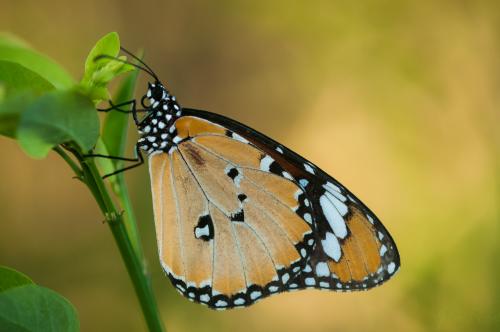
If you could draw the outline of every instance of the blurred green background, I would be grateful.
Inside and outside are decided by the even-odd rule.
[[[146,59],[184,106],[210,110],[239,120],[284,143],[332,174],[374,210],[395,238],[401,254],[402,269],[392,281],[367,293],[342,293],[302,291],[269,298],[248,309],[218,313],[187,301],[175,292],[161,270],[156,252],[147,166],[127,174],[157,298],[168,331],[495,331],[500,330],[500,214],[499,210],[500,166],[500,2],[496,1],[286,1],[106,1],[88,0],[84,2],[0,0],[0,30],[9,31],[28,41],[33,47],[51,56],[80,78],[85,57],[97,39],[109,31],[118,31],[124,46],[134,51],[143,47]],[[110,233],[89,193],[54,153],[46,160],[29,159],[12,140],[0,138],[0,263],[28,274],[39,284],[60,292],[78,308],[82,331],[143,331],[145,326],[134,292]],[[137,97],[144,93],[144,77],[138,86]],[[130,154],[135,138],[131,127]]]

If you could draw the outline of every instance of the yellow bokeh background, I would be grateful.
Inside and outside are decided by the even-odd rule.
[[[500,331],[500,205],[500,1],[282,1],[106,1],[88,0],[84,2],[49,1],[39,2],[0,0],[0,29],[18,35],[63,65],[78,79],[82,73],[85,56],[98,38],[110,31],[118,31],[124,46],[131,50],[144,49],[147,61],[184,106],[203,109],[229,116],[271,136],[318,165],[348,187],[376,213],[393,235],[401,254],[402,268],[395,278],[381,287],[362,293],[303,291],[271,297],[247,309],[216,312],[192,303],[176,293],[163,273],[157,259],[147,167],[128,172],[127,177],[157,298],[167,331]],[[58,291],[76,305],[83,331],[142,331],[146,329],[133,289],[110,232],[86,188],[72,177],[71,171],[54,152],[46,160],[32,160],[21,151],[15,141],[1,137],[0,142],[0,263],[24,272],[40,284]],[[136,90],[138,98],[145,91],[145,76]],[[131,127],[130,153],[136,136]]]

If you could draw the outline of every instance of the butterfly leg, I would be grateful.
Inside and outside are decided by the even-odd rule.
[[[136,145],[136,151],[137,157],[135,158],[128,158],[124,157],[112,156],[100,154],[88,154],[83,156],[86,157],[93,157],[109,159],[114,160],[129,161],[133,161],[138,162],[134,164],[115,171],[111,173],[107,174],[102,177],[104,179],[111,176],[115,175],[142,165],[144,163],[144,159],[142,155],[138,145]]]
[[[110,103],[111,107],[101,109],[99,108],[96,110],[99,112],[105,112],[116,111],[127,114],[132,113],[134,121],[137,126],[140,122],[137,116],[137,113],[142,112],[146,112],[149,110],[145,109],[136,109],[136,100],[134,99],[129,101],[128,101],[118,104],[115,105],[110,99],[109,101],[109,105]],[[125,110],[120,107],[129,106],[127,105],[131,105],[131,109],[129,110]]]

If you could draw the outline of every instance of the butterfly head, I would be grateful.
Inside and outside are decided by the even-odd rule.
[[[176,132],[175,121],[182,116],[182,109],[176,100],[175,96],[171,95],[162,83],[158,79],[153,83],[148,83],[148,89],[141,101],[142,105],[148,113],[137,125],[140,136],[138,143],[139,148],[144,150],[149,154],[158,151],[169,151],[172,146],[176,143],[174,139]]]
[[[160,103],[168,101],[172,97],[166,89],[161,82],[157,81],[153,83],[148,83],[148,89],[146,95],[144,95],[142,99],[142,103],[144,107],[149,107],[156,108]],[[146,100],[148,101],[149,105],[145,105]]]

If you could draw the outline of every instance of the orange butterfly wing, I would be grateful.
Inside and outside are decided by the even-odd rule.
[[[167,153],[160,152],[150,155],[150,167],[156,228],[162,265],[177,289],[190,299],[220,309],[249,305],[259,299],[282,291],[312,287],[337,290],[362,290],[378,285],[389,279],[399,269],[399,256],[394,241],[375,215],[348,190],[313,164],[266,136],[233,120],[205,111],[183,109],[183,116],[175,121],[177,145]]]

